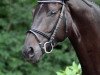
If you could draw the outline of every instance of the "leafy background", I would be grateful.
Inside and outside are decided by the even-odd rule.
[[[68,39],[67,39],[63,42],[58,45],[51,54],[45,55],[43,57],[40,61],[39,63],[35,64],[31,64],[25,61],[21,53],[22,47],[23,49],[24,40],[26,35],[26,31],[30,28],[32,21],[32,11],[34,8],[36,4],[36,0],[0,0],[0,75],[56,75],[56,71],[58,74],[58,71],[63,70],[68,66],[72,65],[73,68],[72,62],[76,62],[76,65],[80,63],[79,62],[77,58],[73,48],[70,43]],[[96,0],[96,3],[100,4],[100,0]]]

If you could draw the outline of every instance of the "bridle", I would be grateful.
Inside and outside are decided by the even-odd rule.
[[[64,15],[63,14],[65,8],[65,4],[64,1],[38,1],[38,3],[58,3],[62,4],[62,7],[60,15],[55,29],[52,35],[50,36],[52,37],[50,37],[43,32],[37,30],[33,28],[33,29],[27,31],[28,33],[32,33],[36,38],[39,43],[41,50],[43,54],[46,53],[51,53],[55,45],[54,39],[56,38],[54,38],[56,34],[59,27],[61,21]],[[37,34],[41,35],[50,41],[46,42],[43,44],[39,41]],[[46,49],[47,45],[51,46],[51,50],[49,51]]]
[[[54,38],[55,36],[59,27],[61,21],[63,16],[64,8],[65,10],[65,5],[64,1],[38,1],[38,3],[58,3],[62,4],[62,9],[59,17],[58,22],[54,31],[52,35],[50,36],[52,37],[50,37],[44,33],[35,29],[32,29],[28,31],[28,33],[32,33],[36,38],[39,43],[41,50],[43,54],[46,53],[51,53],[53,49],[54,45],[55,47]],[[50,41],[46,42],[42,45],[42,44],[37,37],[38,37],[37,34],[41,35]],[[48,44],[49,45],[51,46],[51,50],[49,52],[46,48]]]

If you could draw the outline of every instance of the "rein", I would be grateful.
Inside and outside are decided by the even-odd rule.
[[[60,15],[55,29],[52,35],[50,36],[52,37],[50,37],[43,32],[39,31],[35,29],[32,29],[26,32],[31,33],[35,36],[39,43],[39,45],[43,54],[46,53],[51,53],[52,52],[55,45],[54,40],[56,38],[54,38],[56,34],[59,27],[61,21],[63,17],[63,12],[65,8],[65,4],[64,1],[38,1],[38,3],[58,3],[62,4],[62,7]],[[50,41],[46,42],[43,44],[39,41],[37,34],[41,35]],[[51,46],[51,50],[49,52],[47,49],[47,45]]]

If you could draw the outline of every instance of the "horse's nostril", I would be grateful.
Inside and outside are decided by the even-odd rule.
[[[34,52],[33,48],[31,47],[29,47],[27,52],[29,53],[27,54],[33,54]]]
[[[35,56],[34,49],[31,47],[27,47],[29,48],[25,48],[22,52],[23,56],[26,58],[33,58]]]

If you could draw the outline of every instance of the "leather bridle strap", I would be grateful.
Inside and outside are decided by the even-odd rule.
[[[34,32],[39,34],[48,39],[49,40],[51,38],[44,33],[35,29],[30,29],[32,30],[27,31],[33,33],[34,35]]]
[[[58,29],[59,29],[59,26],[61,21],[63,17],[63,12],[65,8],[65,3],[63,2],[62,8],[59,19],[58,20],[58,24],[57,22],[56,29],[55,28],[54,32],[51,37],[50,40],[51,41],[53,41]]]
[[[60,1],[38,1],[38,3],[57,3],[64,4],[64,2]]]

